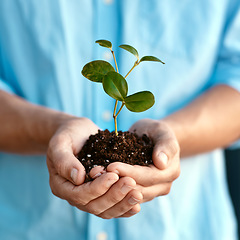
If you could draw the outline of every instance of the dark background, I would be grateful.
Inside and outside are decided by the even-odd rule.
[[[225,150],[225,156],[226,162],[225,160],[226,167],[227,177],[230,195],[235,209],[235,213],[238,221],[238,236],[239,240],[240,240],[240,149],[235,149],[237,150]]]

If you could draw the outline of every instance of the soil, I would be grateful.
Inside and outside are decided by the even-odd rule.
[[[153,143],[148,136],[144,134],[144,135],[140,137],[135,133],[125,132],[119,131],[117,137],[114,131],[112,133],[108,130],[103,131],[99,130],[97,134],[91,135],[79,153],[78,158],[85,168],[86,172],[86,181],[90,181],[89,173],[92,168],[99,165],[105,168],[112,162],[121,162],[133,165],[139,165],[146,166],[153,163],[152,160]]]

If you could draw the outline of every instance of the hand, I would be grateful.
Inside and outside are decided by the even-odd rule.
[[[129,177],[124,177],[119,180],[119,176],[115,173],[108,173],[96,168],[91,171],[91,174],[103,173],[92,182],[84,183],[85,177],[85,169],[76,156],[88,138],[90,134],[94,134],[97,132],[98,128],[93,122],[85,118],[73,118],[62,124],[50,141],[47,156],[47,163],[49,172],[50,180],[49,179],[51,189],[54,195],[66,200],[72,205],[83,211],[92,213],[102,218],[125,217],[131,216],[140,211],[140,207],[138,203],[142,200],[142,196],[140,192],[134,189],[136,185],[135,181]]]
[[[130,131],[136,131],[137,135],[147,134],[152,140],[154,144],[154,148],[152,157],[154,165],[146,166],[130,165],[118,162],[110,164],[107,168],[107,172],[117,173],[120,177],[124,177],[128,176],[135,180],[137,184],[136,189],[142,193],[143,197],[142,202],[146,202],[151,200],[159,196],[165,195],[169,193],[173,182],[180,174],[180,151],[178,143],[176,138],[173,132],[167,124],[163,121],[152,120],[148,119],[144,119],[137,122],[130,128]]]

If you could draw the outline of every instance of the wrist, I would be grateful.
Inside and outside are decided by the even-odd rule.
[[[26,131],[29,137],[28,137],[32,143],[32,151],[35,153],[41,153],[45,154],[50,140],[57,130],[68,121],[75,119],[77,119],[77,117],[72,116],[65,113],[46,108],[44,107],[38,106],[33,109],[33,110],[27,117],[32,119],[32,121],[25,121],[26,123]]]

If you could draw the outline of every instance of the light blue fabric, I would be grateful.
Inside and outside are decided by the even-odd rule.
[[[136,121],[145,117],[159,119],[186,105],[207,89],[218,84],[226,84],[240,91],[240,19],[239,0],[207,0],[163,1],[155,0],[139,1],[115,0],[111,3],[101,0],[43,0],[39,1],[27,0],[0,0],[0,88],[4,90],[18,95],[32,102],[79,116],[89,117],[101,128],[113,129],[113,120],[106,117],[113,109],[114,101],[105,94],[100,84],[92,83],[81,76],[81,69],[89,60],[110,58],[107,51],[93,43],[100,38],[112,40],[118,61],[120,72],[124,75],[131,67],[135,58],[117,47],[119,44],[126,43],[135,46],[141,55],[155,55],[167,63],[163,65],[155,63],[142,63],[129,77],[129,93],[141,90],[151,90],[156,97],[156,103],[153,108],[143,113],[135,114],[124,109],[119,116],[119,129],[126,130]],[[129,219],[104,220],[80,211],[72,207],[66,202],[53,196],[49,187],[47,169],[44,156],[23,156],[0,153],[0,239],[7,240],[66,240],[95,240],[100,232],[105,232],[110,240],[140,240],[150,239],[175,240],[236,240],[235,220],[227,189],[221,149],[210,153],[182,160],[182,170],[180,178],[174,183],[170,194],[141,205],[142,209],[140,213]]]

